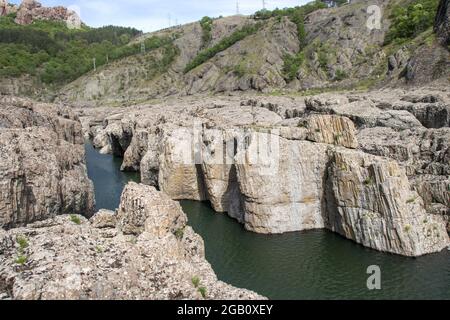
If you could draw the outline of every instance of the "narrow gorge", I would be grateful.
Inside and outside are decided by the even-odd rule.
[[[75,11],[61,6],[49,8],[34,0],[25,0],[19,5],[0,0],[0,300],[253,300],[282,299],[450,299],[450,59],[449,0],[389,0],[313,1],[294,8],[261,10],[249,15],[210,17],[148,33],[129,27],[89,27]],[[368,284],[369,268],[376,266],[382,271],[382,289],[371,290]]]

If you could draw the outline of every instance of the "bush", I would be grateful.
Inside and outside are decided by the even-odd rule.
[[[299,54],[293,55],[286,54],[283,59],[284,63],[282,71],[284,79],[289,82],[293,80],[297,77],[297,73],[303,63],[305,59],[304,54],[305,53],[301,52]]]
[[[432,27],[437,10],[439,0],[417,0],[405,7],[399,6],[394,7],[390,16],[392,22],[385,39],[385,44],[389,44],[395,41],[397,42],[401,42],[405,40],[414,38],[421,33]]]
[[[80,218],[76,215],[70,215],[70,218],[71,222],[76,223],[74,224],[80,225],[81,223],[81,222]]]
[[[191,281],[195,288],[198,288],[199,284],[200,286],[200,281],[199,277],[195,276],[193,277],[192,277]]]
[[[218,43],[212,47],[204,50],[199,53],[185,68],[184,72],[186,73],[206,62],[213,57],[218,53],[225,50],[250,35],[256,33],[260,29],[261,25],[260,23],[251,25],[247,25],[236,31],[229,36],[224,38]]]
[[[209,17],[206,16],[201,19],[200,24],[202,28],[202,41],[203,47],[207,47],[207,46],[210,42],[212,38],[212,31],[213,19]]]
[[[337,81],[341,81],[347,78],[348,76],[346,72],[340,69],[337,69],[335,75],[334,80]]]

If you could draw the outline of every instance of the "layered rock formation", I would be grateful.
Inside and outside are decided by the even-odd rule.
[[[66,23],[69,28],[81,28],[81,20],[77,13],[73,11],[61,6],[49,8],[47,7],[43,7],[42,4],[34,0],[23,0],[19,7],[9,5],[6,0],[2,0],[0,3],[0,8],[3,16],[12,13],[16,13],[15,23],[22,25],[28,25],[37,20],[43,20],[60,21]]]
[[[82,109],[80,113],[88,133],[104,152],[119,150],[124,157],[123,170],[141,170],[142,182],[158,187],[174,199],[208,200],[217,212],[226,212],[250,230],[261,233],[277,233],[320,228],[328,228],[364,245],[378,250],[411,256],[416,256],[441,250],[449,243],[445,220],[450,215],[448,198],[449,154],[449,95],[444,91],[419,90],[411,92],[384,91],[361,94],[326,94],[305,98],[290,98],[237,96],[196,99],[173,99],[161,104],[115,109],[113,114],[108,116],[108,108],[96,109]],[[347,161],[351,173],[339,171]],[[432,238],[428,238],[428,225],[432,230]],[[369,210],[375,216],[367,220]],[[376,233],[380,238],[371,239]]]
[[[235,288],[218,280],[211,267],[205,259],[203,241],[186,223],[187,219],[179,205],[152,187],[131,183],[124,189],[118,213],[102,211],[93,216],[90,221],[80,216],[61,216],[8,231],[0,230],[0,299],[118,299],[261,299],[264,298],[250,291]]]
[[[46,104],[35,103],[28,100],[11,97],[0,97],[0,221],[0,227],[9,228],[23,225],[38,220],[47,219],[59,214],[80,214],[88,216],[93,213],[94,205],[93,186],[87,175],[85,162],[84,143],[81,126],[77,118],[69,108]]]
[[[440,41],[444,45],[450,45],[450,0],[441,0],[439,4],[438,10],[435,21],[434,29]]]

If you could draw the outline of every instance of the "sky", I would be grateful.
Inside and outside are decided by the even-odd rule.
[[[37,0],[45,6],[57,6],[59,5],[71,8],[80,13],[82,21],[88,25],[94,27],[98,27],[106,25],[113,25],[133,27],[146,32],[160,30],[176,23],[181,24],[200,20],[204,16],[216,17],[221,16],[227,16],[236,14],[236,0],[121,0]],[[239,0],[239,10],[241,14],[251,14],[261,9],[263,5],[261,0]],[[269,9],[291,7],[304,4],[311,0],[266,0],[266,8]],[[9,2],[19,4],[21,0],[9,0]]]

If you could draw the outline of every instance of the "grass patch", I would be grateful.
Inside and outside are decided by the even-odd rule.
[[[81,221],[79,217],[80,216],[75,215],[71,214],[73,215],[70,215],[70,221],[78,225],[82,224],[81,223]]]
[[[199,277],[195,276],[193,277],[192,277],[191,281],[195,288],[198,288],[200,284],[200,280]]]
[[[20,255],[16,258],[15,263],[19,265],[23,265],[27,263],[28,259],[27,256],[23,255]]]
[[[29,246],[28,239],[27,241],[26,237],[22,236],[18,236],[16,239],[17,244],[19,245],[19,249],[23,251],[24,250]]]
[[[198,291],[205,300],[207,293],[207,289],[204,287],[200,287],[199,286]]]

